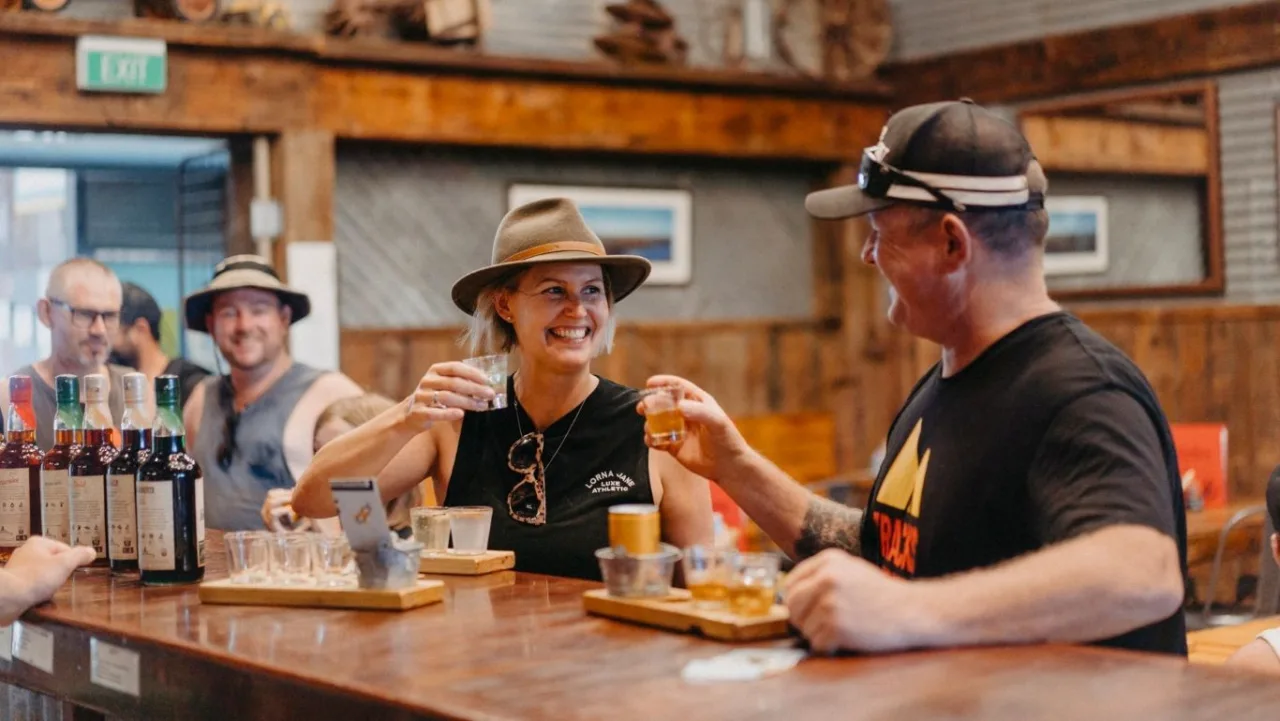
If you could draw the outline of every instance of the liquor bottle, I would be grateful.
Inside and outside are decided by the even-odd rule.
[[[36,443],[36,419],[32,398],[32,380],[30,376],[15,375],[8,378],[10,403],[5,427],[7,431],[6,442],[0,449],[0,563],[7,563],[14,550],[42,528],[42,515],[40,477],[43,454]]]
[[[107,403],[107,377],[101,374],[84,375],[82,384],[84,403],[83,439],[80,453],[73,459],[69,467],[70,485],[70,520],[72,545],[91,547],[95,550],[95,560],[90,563],[89,568],[107,568],[109,564],[107,549],[107,469],[118,453],[110,438],[114,424]]]
[[[205,533],[202,472],[195,460],[185,452],[185,432],[179,408],[179,382],[176,375],[162,375],[155,379],[156,412],[152,437],[153,448],[137,474],[137,503],[140,577],[144,585],[161,585],[198,582],[203,578]]]
[[[55,378],[55,394],[57,405],[54,420],[55,444],[45,455],[42,466],[41,479],[41,497],[43,501],[43,536],[70,544],[70,502],[69,471],[70,463],[80,451],[80,436],[83,416],[79,396],[79,379],[73,375],[60,375]]]
[[[137,520],[135,489],[137,472],[147,457],[151,442],[151,419],[145,407],[146,375],[137,372],[126,374],[123,379],[125,407],[122,420],[123,449],[112,462],[107,472],[108,555],[112,573],[132,573],[138,571]]]

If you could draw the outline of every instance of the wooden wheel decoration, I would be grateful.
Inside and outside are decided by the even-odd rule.
[[[828,80],[845,81],[870,77],[888,56],[892,42],[892,28],[889,0],[817,0],[822,74]],[[805,67],[796,59],[787,37],[787,31],[793,11],[802,0],[783,0],[774,15],[773,32],[774,44],[782,61],[798,73],[815,78],[815,73]]]
[[[220,7],[219,0],[135,0],[135,13],[138,17],[177,20],[195,23],[202,23],[211,21],[218,17]]]

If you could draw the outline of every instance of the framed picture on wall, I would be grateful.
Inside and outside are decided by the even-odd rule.
[[[1046,275],[1068,275],[1106,272],[1108,266],[1107,199],[1103,196],[1066,196],[1046,198],[1045,205],[1049,215],[1049,226],[1045,246],[1044,270]]]
[[[692,231],[691,194],[687,190],[564,185],[512,184],[508,194],[508,209],[547,197],[565,197],[577,204],[587,223],[600,238],[609,254],[643,256],[652,262],[654,268],[647,284],[666,285],[682,285],[690,282],[692,270]]]

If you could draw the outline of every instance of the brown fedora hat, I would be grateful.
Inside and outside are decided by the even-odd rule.
[[[190,330],[208,333],[206,318],[211,311],[214,299],[221,293],[242,288],[251,288],[274,292],[283,303],[291,308],[291,324],[305,318],[310,312],[310,303],[307,295],[283,284],[274,269],[259,255],[237,255],[226,258],[215,267],[214,275],[209,286],[187,297],[184,303],[184,310],[187,326]]]
[[[572,262],[589,262],[601,265],[608,274],[614,300],[619,301],[631,293],[646,280],[652,269],[651,263],[644,257],[625,255],[608,255],[602,242],[590,228],[574,203],[565,198],[545,198],[512,209],[503,219],[494,238],[490,265],[467,274],[456,282],[452,290],[452,299],[458,307],[469,315],[474,313],[479,294],[494,281],[514,271],[538,264]]]

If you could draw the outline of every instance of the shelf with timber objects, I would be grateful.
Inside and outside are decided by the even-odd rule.
[[[887,115],[890,90],[880,82],[834,85],[788,76],[694,68],[631,69],[604,62],[572,62],[493,56],[390,41],[348,40],[251,28],[188,25],[158,20],[91,21],[8,12],[0,19],[0,123],[20,126],[216,134],[271,133],[310,127],[346,139],[614,152],[839,162],[855,156],[875,136]],[[168,89],[152,96],[76,92],[74,58],[76,39],[85,35],[162,39],[167,45]]]

